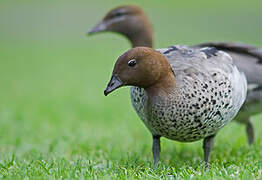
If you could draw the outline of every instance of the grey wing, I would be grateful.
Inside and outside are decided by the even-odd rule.
[[[156,49],[161,53],[168,59],[171,66],[175,74],[179,75],[181,73],[186,72],[193,71],[196,73],[198,71],[202,73],[209,73],[212,71],[209,69],[222,70],[226,72],[230,72],[232,68],[233,64],[233,61],[231,57],[226,53],[222,51],[220,51],[215,48],[192,48],[188,46],[184,46],[176,45],[177,46],[172,46],[168,48],[162,49]]]
[[[169,61],[176,77],[178,83],[186,85],[197,81],[201,83],[210,81],[213,77],[214,72],[215,73],[220,75],[221,79],[219,79],[219,76],[216,76],[218,82],[226,77],[229,78],[231,83],[234,88],[234,100],[239,108],[243,103],[245,101],[247,88],[246,78],[243,73],[239,72],[238,68],[234,64],[232,58],[229,54],[219,50],[215,48],[193,48],[186,46],[172,46],[166,49],[158,49],[158,51],[164,55]]]
[[[209,43],[205,43],[193,46],[191,46],[196,48],[203,47],[214,47],[220,50],[222,50],[230,54],[233,59],[234,63],[239,69],[240,71],[244,72],[247,78],[248,83],[254,85],[254,87],[258,88],[262,88],[262,48],[258,48],[247,44],[239,43],[214,42],[207,42]]]

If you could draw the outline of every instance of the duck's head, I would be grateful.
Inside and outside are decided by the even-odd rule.
[[[105,95],[107,95],[119,87],[131,85],[132,86],[137,86],[142,88],[155,90],[158,89],[167,89],[174,86],[175,81],[173,72],[169,63],[167,59],[160,53],[150,48],[144,47],[137,47],[132,49],[131,49],[120,56],[117,60],[115,64],[111,79],[107,86],[106,90],[104,92]]]
[[[137,6],[133,5],[127,5],[125,6],[121,6],[113,9],[108,12],[105,16],[101,22],[100,22],[88,32],[89,35],[94,34],[100,32],[105,32],[107,31],[119,33],[127,37],[131,42],[133,46],[133,47],[140,46],[152,47],[153,43],[152,36],[152,26],[149,20],[141,8]]]

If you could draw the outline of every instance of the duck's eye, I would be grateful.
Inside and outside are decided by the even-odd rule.
[[[128,66],[133,67],[136,65],[136,61],[137,60],[133,59],[129,61],[128,62]]]
[[[115,12],[113,15],[113,17],[118,17],[123,15],[123,13],[121,12]]]

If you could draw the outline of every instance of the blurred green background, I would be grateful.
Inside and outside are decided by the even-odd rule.
[[[0,173],[0,177],[13,177],[20,178],[24,177],[45,176],[70,178],[77,177],[103,177],[107,175],[117,178],[115,168],[126,177],[137,177],[126,173],[121,167],[127,168],[127,172],[135,166],[150,168],[151,158],[151,136],[138,117],[131,106],[129,96],[129,88],[123,88],[105,98],[103,92],[110,77],[114,62],[118,56],[130,47],[129,42],[121,36],[111,33],[106,33],[95,36],[87,37],[86,33],[101,19],[107,11],[114,7],[125,4],[137,4],[143,8],[151,20],[154,28],[155,42],[155,48],[167,47],[176,44],[195,44],[208,41],[232,41],[243,42],[262,47],[262,1],[227,0],[213,1],[204,0],[196,1],[181,1],[167,0],[163,1],[139,0],[79,0],[75,1],[63,0],[42,0],[0,0]],[[219,168],[233,165],[241,171],[246,168],[243,162],[253,162],[252,170],[259,176],[262,163],[259,159],[261,155],[262,115],[254,117],[256,128],[256,145],[251,148],[247,145],[244,126],[232,122],[219,133],[211,159]],[[185,167],[191,166],[196,169],[201,162],[202,158],[201,142],[186,144],[169,141],[163,139],[161,159],[164,167],[175,167],[174,173],[184,172],[180,167]]]

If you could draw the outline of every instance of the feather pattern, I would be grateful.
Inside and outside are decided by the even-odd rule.
[[[186,142],[195,141],[214,134],[221,128],[234,118],[244,102],[246,97],[247,87],[246,79],[243,73],[239,72],[234,64],[232,59],[227,53],[211,48],[193,49],[186,46],[173,46],[169,48],[156,50],[161,53],[168,59],[175,76],[177,87],[172,92],[165,96],[159,96],[150,99],[144,89],[136,87],[131,87],[131,97],[132,103],[136,111],[142,120],[149,129],[153,135],[159,135],[171,139]]]
[[[192,46],[193,48],[208,47],[214,47],[217,49],[222,50],[228,53],[233,59],[233,63],[237,66],[239,70],[245,74],[247,79],[248,85],[248,92],[244,108],[242,108],[239,115],[237,119],[242,122],[248,121],[250,116],[257,114],[261,112],[262,102],[262,48],[255,47],[247,44],[241,43],[219,42],[209,42],[207,43],[203,43],[198,45]]]

